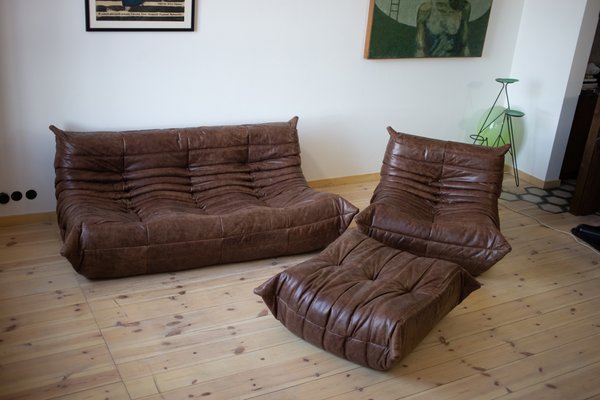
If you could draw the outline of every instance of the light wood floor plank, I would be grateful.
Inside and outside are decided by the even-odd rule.
[[[17,285],[12,282],[0,282],[0,300],[35,294],[40,294],[49,292],[60,293],[64,291],[78,286],[76,278],[71,271],[68,271],[66,265],[62,271],[54,275],[42,279],[24,280]]]
[[[28,360],[33,363],[37,358],[87,347],[104,345],[105,343],[100,331],[94,327],[90,327],[90,330],[72,333],[66,333],[56,336],[45,335],[34,340],[30,341],[23,341],[12,344],[6,344],[0,347],[0,357],[2,360],[2,365],[9,365],[15,362]]]
[[[210,362],[225,359],[235,359],[237,355],[258,351],[272,347],[300,341],[300,339],[276,327],[271,329],[262,331],[257,334],[242,336],[229,336],[224,340],[204,343],[199,341],[198,344],[174,351],[163,352],[155,356],[118,364],[122,378],[126,380],[139,378],[149,375],[157,375],[169,370],[180,368],[192,367],[201,362]]]
[[[60,396],[60,400],[123,400],[130,399],[127,389],[123,383],[119,382],[111,384],[105,385],[92,388],[73,393],[69,395],[64,395]]]
[[[255,318],[239,321],[229,320],[224,324],[207,327],[198,323],[199,329],[191,330],[167,337],[163,335],[144,334],[140,332],[132,332],[139,328],[131,327],[130,332],[138,334],[138,341],[128,341],[126,345],[107,334],[103,336],[109,345],[114,358],[120,363],[124,363],[163,354],[184,350],[188,350],[204,343],[211,343],[229,339],[231,337],[250,335],[257,335],[266,330],[282,327],[277,321],[265,313],[265,318]],[[278,330],[283,333],[288,331]],[[125,335],[129,335],[126,331]]]
[[[536,399],[553,400],[586,400],[600,397],[600,386],[598,383],[598,377],[600,377],[600,363],[593,363],[560,376],[536,383],[521,390],[497,397],[498,400]]]
[[[193,396],[197,398],[224,399],[244,399],[256,397],[264,393],[281,393],[277,391],[291,386],[296,388],[300,385],[309,383],[330,375],[355,370],[357,366],[345,360],[335,357],[323,352],[316,352],[312,353],[300,354],[288,361],[269,365],[258,364],[243,371],[229,374],[228,376],[208,381],[193,381],[192,385],[142,398],[146,400],[175,400]],[[298,392],[298,397],[288,397],[306,399],[323,397],[305,396],[304,392]],[[379,374],[374,371],[364,369],[374,374]],[[278,399],[285,399],[286,397],[279,396]]]
[[[118,382],[120,378],[105,345],[100,345],[36,358],[35,362],[27,361],[11,363],[8,368],[3,368],[0,374],[0,394],[0,399],[39,398],[46,399],[83,390],[87,388]]]
[[[19,261],[28,260],[35,262],[38,259],[44,259],[50,257],[54,257],[59,253],[58,248],[59,244],[58,240],[51,239],[53,240],[37,241],[32,243],[10,246],[5,245],[0,254],[1,264],[3,268],[10,267],[12,263]]]

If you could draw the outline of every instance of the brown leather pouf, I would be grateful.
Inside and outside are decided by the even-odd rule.
[[[345,233],[321,253],[313,258],[279,273],[256,289],[255,293],[261,296],[275,317],[292,332],[305,340],[334,354],[359,364],[380,370],[387,370],[412,350],[446,314],[462,301],[468,294],[479,287],[479,283],[458,264],[442,260],[415,256],[408,252],[389,247],[355,230]]]

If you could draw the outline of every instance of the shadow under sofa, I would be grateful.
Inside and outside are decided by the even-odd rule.
[[[61,252],[79,273],[89,278],[112,278],[143,274],[175,271],[211,265],[302,253],[322,249],[344,232],[358,209],[338,195],[315,191],[309,187],[302,172],[296,118],[287,122],[224,126],[115,132],[70,132],[51,126],[56,138],[55,183],[58,222],[63,243]]]

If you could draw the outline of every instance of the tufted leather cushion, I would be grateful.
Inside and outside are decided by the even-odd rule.
[[[118,132],[67,132],[52,126],[56,139],[55,172],[58,222],[64,242],[62,251],[77,271],[90,278],[103,278],[179,270],[213,264],[239,261],[312,251],[327,246],[344,231],[358,210],[340,196],[310,190],[302,173],[297,130],[297,117],[287,122],[242,125]]]
[[[458,265],[446,261],[416,256],[408,252],[391,248],[355,230],[349,230],[316,257],[283,271],[255,289],[255,293],[261,296],[275,317],[293,333],[311,343],[346,359],[375,369],[386,370],[412,350],[436,324],[444,316],[471,292],[479,287],[479,283]]]
[[[510,251],[511,247],[500,232],[498,210],[498,198],[501,192],[505,154],[508,150],[508,145],[496,148],[439,140],[399,133],[388,127],[390,136],[381,171],[381,180],[374,193],[370,205],[356,217],[356,222],[361,231],[388,245],[424,256],[443,259],[458,263],[475,276],[488,269]]]

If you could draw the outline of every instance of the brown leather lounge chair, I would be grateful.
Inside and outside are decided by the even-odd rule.
[[[390,135],[381,171],[381,179],[371,200],[371,204],[356,217],[356,222],[362,232],[390,246],[424,256],[438,258],[458,263],[474,276],[486,271],[512,249],[501,233],[499,227],[498,200],[502,187],[504,156],[509,148],[509,144],[496,148],[439,140],[399,133],[388,127]]]
[[[317,256],[276,275],[255,290],[263,299],[275,317],[293,333],[313,344],[356,363],[380,370],[390,369],[417,345],[443,317],[480,285],[473,276],[487,269],[508,252],[510,247],[499,231],[497,200],[500,194],[505,154],[509,147],[489,148],[400,134],[389,128],[390,137],[381,173],[381,180],[368,207],[357,216],[358,230],[348,231]]]

